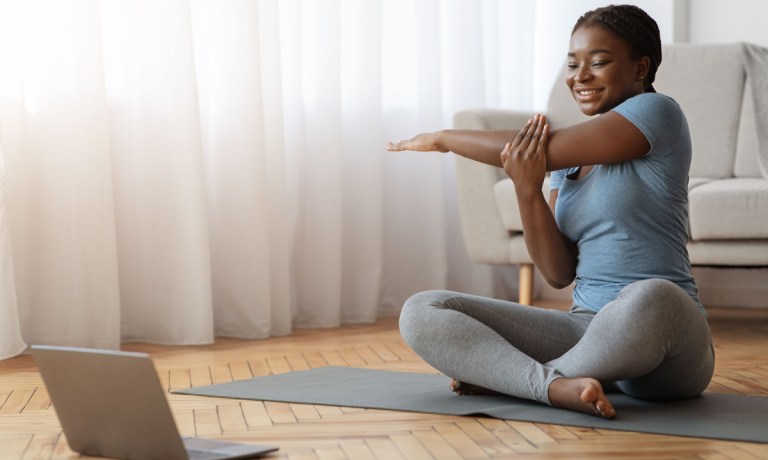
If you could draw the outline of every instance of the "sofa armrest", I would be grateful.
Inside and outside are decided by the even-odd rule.
[[[523,256],[512,253],[510,245],[510,235],[504,226],[497,207],[494,186],[500,179],[500,169],[471,160],[456,155],[457,189],[459,212],[465,246],[470,259],[476,262],[494,264],[529,263],[530,259],[526,252]],[[454,115],[453,127],[457,129],[476,129],[480,130],[497,129],[519,129],[533,116],[533,112],[495,110],[491,109],[462,110]]]

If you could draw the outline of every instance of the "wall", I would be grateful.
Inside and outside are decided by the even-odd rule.
[[[689,29],[689,40],[693,43],[713,43],[743,41],[768,46],[768,29],[765,22],[768,17],[768,3],[763,0],[691,0],[688,5]]]

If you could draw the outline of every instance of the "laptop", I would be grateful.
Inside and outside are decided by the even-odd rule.
[[[178,460],[195,459],[235,459],[254,458],[279,448],[270,446],[254,445],[180,436],[151,358],[149,354],[80,348],[32,345],[31,352],[39,369],[70,447],[73,451],[83,454],[124,459],[147,459]]]

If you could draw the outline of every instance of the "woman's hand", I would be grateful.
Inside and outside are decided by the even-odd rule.
[[[545,116],[537,114],[533,119],[528,121],[512,142],[508,142],[500,154],[501,162],[506,173],[513,181],[518,194],[525,193],[541,193],[547,165],[546,154],[549,130]]]
[[[393,142],[389,142],[386,147],[388,151],[404,151],[408,150],[413,151],[431,151],[448,152],[449,150],[440,146],[439,142],[439,132],[435,132],[433,133],[428,133],[420,134],[410,139]]]

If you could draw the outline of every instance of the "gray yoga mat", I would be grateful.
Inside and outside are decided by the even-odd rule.
[[[406,411],[465,416],[488,416],[501,419],[659,434],[768,443],[768,397],[707,393],[698,398],[671,402],[652,402],[638,400],[623,394],[610,394],[609,398],[618,411],[614,420],[606,420],[595,416],[559,409],[520,399],[502,396],[458,396],[449,391],[449,378],[440,375],[399,372],[343,367],[324,367],[303,371],[299,371],[177,391],[172,393],[228,398]]]

